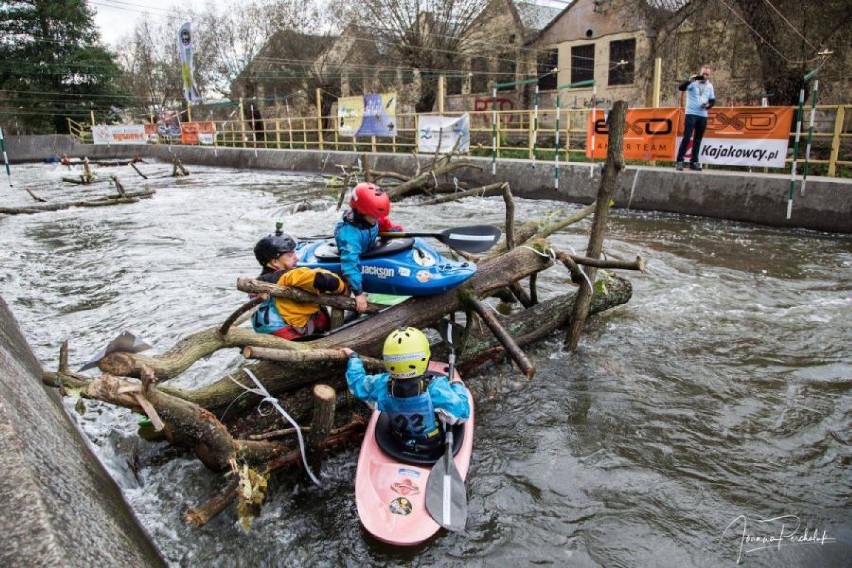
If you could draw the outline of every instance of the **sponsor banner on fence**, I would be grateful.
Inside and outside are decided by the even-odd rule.
[[[95,145],[137,144],[145,144],[147,140],[145,133],[145,126],[141,124],[135,125],[96,125],[92,127],[93,141]]]
[[[357,136],[367,136],[394,137],[396,134],[396,119],[395,114],[397,97],[395,93],[387,93],[383,94],[368,94],[364,96],[364,113],[361,126],[357,132]]]
[[[424,153],[449,152],[455,148],[458,153],[468,153],[470,143],[470,115],[466,113],[458,117],[446,117],[427,115],[420,115],[418,129],[418,152]]]
[[[385,93],[383,94],[371,94],[355,97],[345,97],[338,99],[338,134],[342,136],[365,137],[375,136],[386,137],[392,137],[396,135],[396,93]]]
[[[342,97],[338,99],[338,134],[341,136],[349,136],[354,137],[361,125],[364,111],[364,100],[362,96],[356,97]]]
[[[214,144],[215,130],[215,124],[211,121],[203,122],[189,122],[181,124],[181,140],[182,144],[193,145],[197,144],[210,145]]]
[[[627,110],[627,123],[624,129],[624,160],[673,160],[677,151],[675,139],[682,109],[674,108],[635,108]],[[590,112],[586,136],[586,157],[606,159],[606,151],[609,140],[609,130],[606,125],[606,118],[603,110]],[[592,140],[594,140],[594,157],[592,153]]]
[[[159,134],[168,137],[177,137],[181,135],[181,128],[179,115],[177,111],[171,110],[167,110],[159,112],[157,124]]]
[[[683,109],[675,108],[639,108],[627,110],[624,138],[624,158],[630,160],[674,160],[677,151],[676,136]],[[587,127],[587,149],[586,154],[587,158],[605,159],[608,145],[608,130],[604,111],[599,109],[594,113],[590,112]],[[594,156],[592,156],[592,143],[594,139]]]
[[[708,111],[708,125],[701,145],[699,161],[705,164],[769,167],[782,168],[785,163],[793,117],[793,107],[718,107]],[[689,144],[685,160],[690,160],[692,153],[692,143]],[[681,125],[678,134],[678,145],[682,138],[683,130]]]
[[[706,164],[771,167],[784,167],[793,115],[793,107],[726,107],[712,109],[708,114],[708,125],[702,143],[699,161]],[[674,160],[683,135],[684,111],[679,108],[643,108],[639,109],[628,109],[624,139],[624,158],[631,160]],[[587,127],[587,157],[591,158],[594,145],[594,159],[606,159],[608,132],[602,110],[598,110],[594,122],[590,112]],[[684,160],[690,160],[692,148],[690,141]]]
[[[146,140],[149,143],[153,143],[155,144],[159,142],[158,132],[158,128],[157,124],[149,124],[144,125]]]

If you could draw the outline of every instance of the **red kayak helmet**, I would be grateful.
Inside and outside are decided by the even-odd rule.
[[[378,218],[386,217],[389,213],[390,209],[390,200],[386,192],[373,183],[359,183],[354,187],[349,204],[352,209],[363,215],[369,215]]]

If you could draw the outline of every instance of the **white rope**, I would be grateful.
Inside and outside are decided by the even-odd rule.
[[[251,392],[263,398],[261,403],[268,402],[292,425],[296,432],[299,443],[302,460],[306,472],[313,483],[320,487],[322,486],[320,481],[313,474],[307,462],[304,440],[300,427],[295,421],[280,405],[277,399],[271,396],[267,390],[250,370],[246,368],[244,372],[250,377],[257,387],[256,389],[252,389],[245,386],[235,380],[229,375],[230,379],[248,392]]]
[[[524,248],[532,251],[540,256],[550,259],[552,261],[556,259],[556,254],[553,248],[549,247],[543,252],[536,249],[527,245],[522,245],[516,248]]]
[[[594,293],[594,289],[592,284],[588,276],[584,270],[580,269],[579,271],[580,271],[589,287],[590,292]],[[578,256],[575,249],[573,247],[569,246],[573,255]]]

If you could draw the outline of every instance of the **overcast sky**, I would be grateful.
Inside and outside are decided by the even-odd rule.
[[[88,4],[96,11],[95,21],[101,33],[102,40],[108,45],[113,46],[120,38],[129,34],[133,29],[137,21],[145,17],[158,21],[175,20],[175,31],[185,19],[185,12],[188,8],[199,12],[208,3],[223,8],[233,5],[239,5],[241,0],[88,0]],[[568,4],[568,0],[529,0],[533,3],[563,8]]]
[[[175,34],[180,25],[184,22],[187,9],[193,9],[200,12],[207,3],[223,7],[237,4],[238,0],[88,0],[88,5],[96,11],[95,22],[100,31],[103,42],[111,46],[124,36],[129,35],[136,23],[144,18],[159,22],[174,20]]]

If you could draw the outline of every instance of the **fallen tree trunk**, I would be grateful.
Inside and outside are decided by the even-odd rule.
[[[126,193],[126,197],[115,196],[113,197],[105,197],[88,200],[57,203],[47,203],[25,207],[16,208],[8,207],[0,207],[0,214],[12,215],[23,214],[32,214],[65,209],[73,207],[95,207],[108,206],[126,203],[134,203],[143,198],[148,198],[154,196],[155,190],[146,190],[139,192],[132,192]]]

